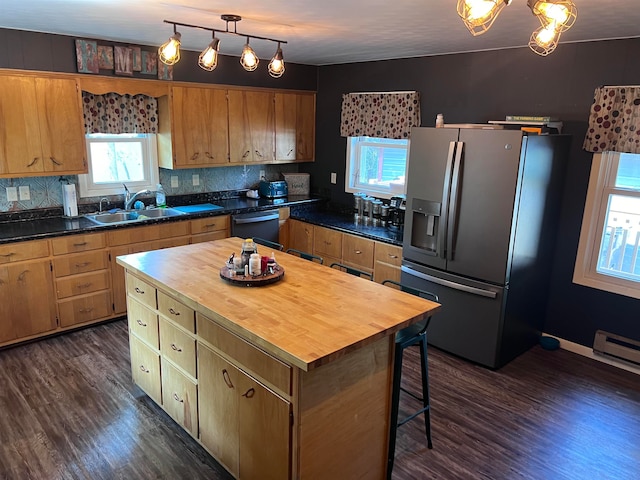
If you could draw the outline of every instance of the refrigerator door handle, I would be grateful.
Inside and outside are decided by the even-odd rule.
[[[462,165],[462,158],[464,147],[464,142],[457,142],[454,164],[453,163],[453,169],[451,191],[450,196],[447,223],[447,232],[446,236],[447,240],[447,246],[446,250],[447,256],[447,260],[453,260],[454,254],[454,241],[456,233],[456,222],[458,207],[458,194],[460,179],[460,173]]]
[[[492,291],[465,285],[436,277],[422,273],[404,265],[401,266],[401,271],[424,280],[443,286],[468,293],[493,299],[497,298],[497,293]]]
[[[445,171],[440,217],[439,216],[440,222],[438,236],[438,242],[439,256],[444,259],[446,256],[446,237],[448,228],[446,224],[448,216],[452,169],[453,169],[453,165],[457,142],[451,140],[449,147]]]

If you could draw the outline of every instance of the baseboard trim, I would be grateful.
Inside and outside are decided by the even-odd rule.
[[[555,338],[560,342],[560,348],[595,360],[600,362],[605,363],[624,370],[640,375],[640,368],[632,365],[620,360],[620,361],[601,355],[594,354],[593,349],[549,334],[544,333],[543,335]]]

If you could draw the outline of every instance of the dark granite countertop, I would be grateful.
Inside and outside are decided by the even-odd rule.
[[[347,214],[327,211],[311,208],[292,208],[291,214],[291,218],[344,232],[361,236],[386,243],[402,246],[403,236],[403,230],[396,228],[366,225],[355,222],[352,214]]]
[[[25,212],[21,215],[11,214],[0,215],[0,244],[83,233],[88,233],[147,225],[164,222],[172,222],[196,218],[261,211],[283,207],[318,204],[324,200],[307,196],[290,196],[285,198],[275,199],[254,199],[243,197],[220,199],[212,202],[222,208],[217,210],[170,217],[157,218],[131,223],[112,225],[97,225],[83,216],[71,218],[62,216],[62,209],[54,211],[33,211]],[[185,203],[170,203],[170,206],[178,206],[185,205]]]

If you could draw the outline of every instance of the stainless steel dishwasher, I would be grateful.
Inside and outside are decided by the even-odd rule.
[[[267,210],[269,211],[254,212],[244,214],[232,215],[231,231],[231,235],[243,238],[249,238],[258,237],[275,242],[279,242],[279,214],[278,210]]]

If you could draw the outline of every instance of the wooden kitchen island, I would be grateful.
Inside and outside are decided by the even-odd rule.
[[[238,286],[220,278],[220,271],[233,251],[239,255],[242,239],[227,239],[117,257],[117,261],[126,271],[131,358],[133,380],[238,479],[384,479],[386,470],[394,338],[393,333],[428,316],[440,305],[282,252],[275,252],[276,260],[286,270],[282,281],[259,287]],[[272,250],[258,245],[260,254],[270,255]]]

